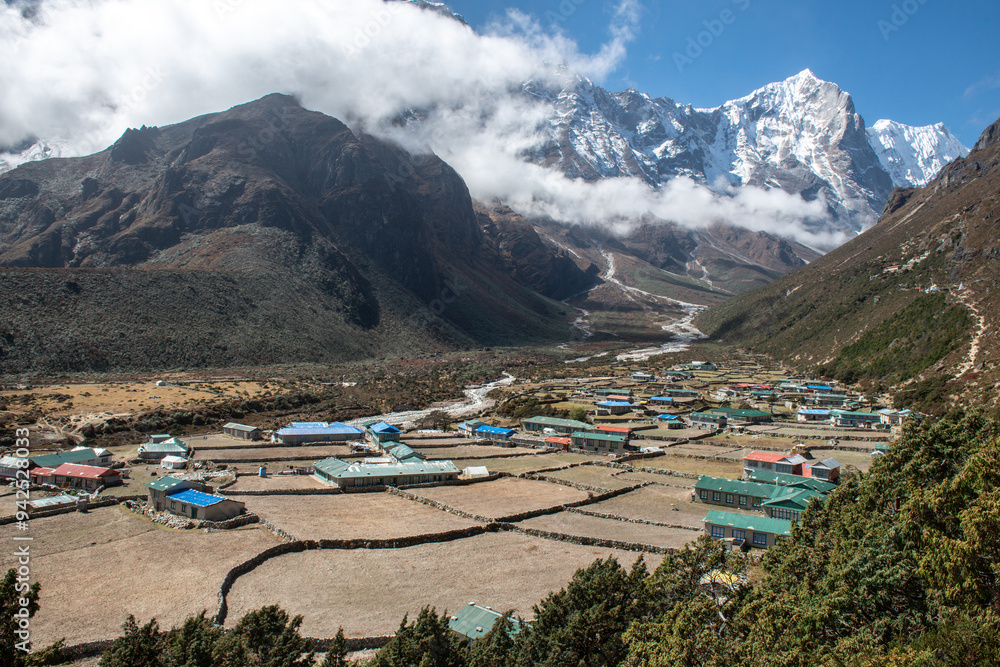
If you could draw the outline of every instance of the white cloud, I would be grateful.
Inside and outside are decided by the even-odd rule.
[[[549,103],[519,94],[526,80],[559,86],[568,69],[599,80],[622,65],[629,41],[635,39],[642,12],[638,0],[620,0],[611,13],[608,42],[593,54],[584,53],[564,34],[544,30],[535,18],[515,12],[482,35],[462,23],[409,4],[366,0],[292,0],[279,4],[269,0],[43,0],[34,16],[24,17],[23,7],[3,5],[0,15],[0,145],[14,146],[37,137],[56,145],[64,155],[80,155],[103,149],[130,127],[170,124],[279,92],[295,94],[307,108],[318,110],[417,150],[432,149],[458,169],[478,199],[502,198],[522,213],[546,215],[568,223],[605,224],[622,230],[640,220],[670,220],[691,227],[722,221],[781,234],[816,247],[830,247],[843,240],[810,232],[807,227],[826,218],[825,202],[808,202],[781,192],[744,188],[724,196],[686,179],[676,179],[657,191],[637,179],[615,179],[586,184],[519,158],[549,138]],[[424,122],[404,130],[390,123],[408,108],[425,111]]]

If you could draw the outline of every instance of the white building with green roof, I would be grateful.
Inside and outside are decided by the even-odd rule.
[[[744,543],[755,549],[766,549],[776,544],[779,539],[790,536],[791,532],[791,521],[755,515],[748,515],[714,510],[710,510],[703,521],[705,532],[715,538],[730,541],[734,547],[741,547]]]
[[[575,432],[591,430],[594,428],[591,424],[575,420],[558,418],[543,416],[537,416],[521,420],[522,427],[528,431],[542,432],[546,429],[551,429],[556,432],[569,435]]]
[[[332,457],[315,463],[315,476],[325,483],[342,488],[357,488],[379,486],[400,486],[448,481],[457,479],[462,472],[450,461],[424,461],[402,462],[395,460],[382,460],[374,459],[367,462],[348,462]]]

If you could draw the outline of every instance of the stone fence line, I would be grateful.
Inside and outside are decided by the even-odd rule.
[[[619,521],[629,523],[647,525],[700,532],[703,529],[677,524],[672,524],[642,519],[624,517],[616,515],[575,508],[567,508],[568,512],[599,518]]]

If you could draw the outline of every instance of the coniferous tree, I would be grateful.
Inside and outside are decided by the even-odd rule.
[[[123,625],[123,632],[104,653],[99,663],[99,667],[165,667],[161,659],[163,648],[162,637],[156,620],[152,619],[141,627],[137,625],[134,615],[129,615]]]
[[[20,629],[22,617],[26,622],[40,609],[38,603],[40,584],[36,582],[29,585],[25,582],[17,582],[18,574],[15,568],[10,568],[0,583],[0,641],[0,664],[18,667],[27,664],[28,653],[19,648],[18,644],[24,645],[21,638],[16,634]],[[17,590],[26,587],[26,590]],[[22,601],[28,604],[22,605]]]

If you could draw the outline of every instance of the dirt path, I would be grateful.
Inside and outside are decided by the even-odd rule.
[[[975,317],[977,321],[977,331],[970,346],[968,354],[965,360],[956,370],[956,377],[960,377],[964,375],[974,368],[976,359],[979,353],[981,346],[981,341],[986,331],[986,325],[985,318],[978,307],[970,301],[965,293],[960,292],[955,295],[972,313]]]

